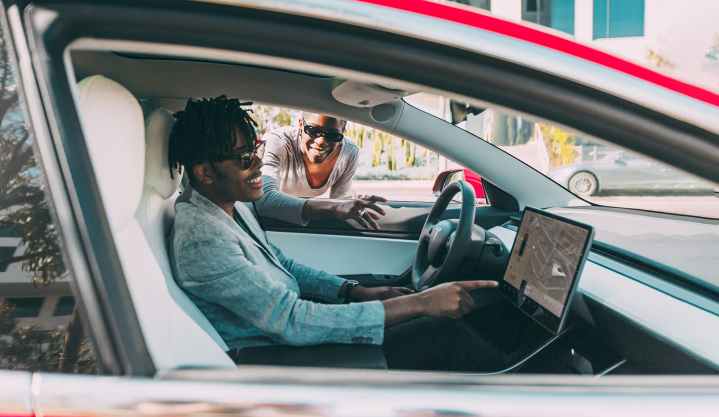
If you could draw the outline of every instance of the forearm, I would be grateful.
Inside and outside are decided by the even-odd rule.
[[[426,315],[426,309],[424,300],[421,294],[413,294],[394,298],[393,298],[382,301],[385,311],[385,328],[395,324],[425,315]]]
[[[279,191],[276,179],[268,176],[263,176],[263,197],[255,203],[258,211],[264,216],[296,224],[303,225],[307,223],[303,214],[305,199],[293,196]]]
[[[338,297],[340,289],[345,282],[345,280],[337,276],[299,263],[290,258],[286,257],[276,246],[272,245],[274,251],[281,263],[296,279],[303,297],[320,300],[332,303],[342,302]]]
[[[305,201],[302,212],[303,219],[307,221],[321,219],[330,217],[334,217],[337,205],[337,201],[326,199],[318,199],[310,198]]]

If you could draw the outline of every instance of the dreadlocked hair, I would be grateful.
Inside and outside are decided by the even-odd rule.
[[[255,127],[259,126],[250,115],[251,110],[245,110],[242,106],[252,105],[252,102],[241,102],[237,99],[229,99],[224,95],[209,99],[205,98],[197,100],[188,99],[185,109],[174,114],[176,121],[170,133],[168,159],[171,172],[184,166],[192,180],[191,168],[198,163],[220,161],[231,156],[236,143],[235,129],[237,128],[250,145],[255,145],[257,138]]]

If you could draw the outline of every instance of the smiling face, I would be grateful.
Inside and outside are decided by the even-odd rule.
[[[254,151],[256,146],[248,141],[239,129],[235,129],[235,145],[227,159],[200,164],[193,168],[193,172],[207,195],[211,196],[211,199],[221,206],[230,206],[237,201],[247,202],[259,200],[263,195],[261,171],[262,164],[260,156],[253,152],[251,158],[251,163],[248,168],[242,160],[241,156]]]
[[[345,121],[324,115],[313,115],[307,115],[300,121],[301,143],[301,150],[310,162],[319,164],[325,161],[339,145],[342,142],[333,142],[328,140],[325,136],[327,133],[340,134],[344,131]],[[305,132],[305,126],[310,126],[315,128],[320,134],[317,136],[311,136]]]

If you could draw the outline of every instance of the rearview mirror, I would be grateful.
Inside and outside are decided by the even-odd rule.
[[[466,120],[468,115],[476,115],[482,113],[485,109],[469,105],[469,104],[461,102],[454,100],[450,100],[450,106],[451,122],[454,126]]]
[[[464,169],[452,169],[454,170],[449,170],[439,173],[435,180],[433,185],[432,192],[436,195],[440,194],[449,184],[462,180],[464,180]]]

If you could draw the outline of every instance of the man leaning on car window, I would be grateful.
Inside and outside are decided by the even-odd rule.
[[[377,220],[386,213],[377,203],[386,201],[383,197],[366,196],[340,201],[314,198],[329,192],[330,199],[342,199],[350,196],[352,180],[357,168],[359,149],[344,136],[346,121],[326,115],[303,113],[296,126],[282,127],[269,132],[263,138],[267,147],[263,160],[263,173],[264,195],[255,203],[263,215],[296,224],[304,225],[311,220],[332,218],[340,220],[355,220],[361,227],[378,229]]]
[[[312,346],[331,344],[362,344],[382,346],[390,368],[460,370],[466,371],[496,369],[502,361],[461,318],[476,307],[470,290],[497,286],[495,281],[471,281],[446,283],[418,293],[402,287],[365,287],[331,274],[305,266],[287,257],[269,241],[247,204],[263,197],[262,160],[264,143],[257,140],[254,121],[237,100],[221,96],[213,99],[188,100],[185,109],[175,114],[176,122],[171,132],[169,160],[172,166],[183,165],[190,184],[176,204],[176,218],[169,244],[175,278],[213,325],[231,349],[229,353],[237,363],[245,363],[244,353],[257,348],[286,346],[290,357]]]

